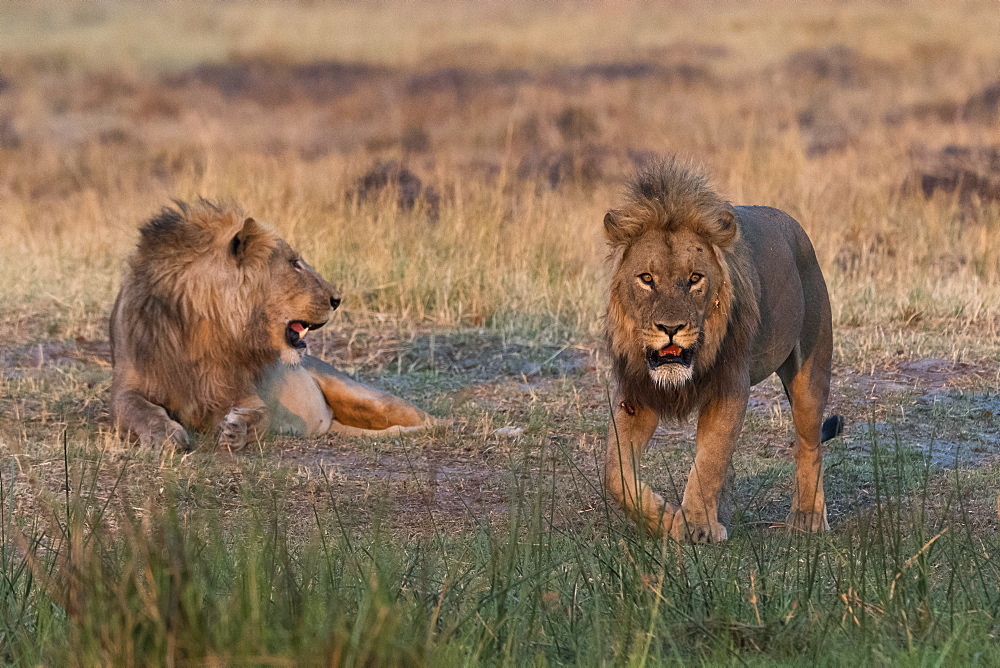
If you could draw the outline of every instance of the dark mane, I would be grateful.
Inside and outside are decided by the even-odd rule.
[[[225,209],[218,204],[200,196],[193,204],[178,200],[173,200],[174,207],[162,207],[158,213],[143,224],[140,230],[139,248],[145,250],[153,248],[164,243],[169,243],[179,235],[185,235],[183,228],[193,215],[221,216],[225,215]]]
[[[710,243],[724,248],[734,242],[738,236],[732,206],[712,189],[704,175],[684,167],[674,159],[669,158],[639,170],[626,187],[625,202],[622,207],[609,213],[604,223],[613,254],[622,250],[648,231],[658,229],[664,232],[673,232],[683,228],[690,229]]]
[[[202,198],[189,203],[174,201],[142,225],[136,250],[130,257],[110,322],[113,357],[117,365],[126,360],[144,380],[143,396],[177,411],[185,424],[204,427],[214,415],[237,397],[252,391],[255,379],[278,355],[266,330],[266,291],[259,288],[268,276],[267,262],[280,240],[273,232],[249,220],[238,206],[220,205]],[[255,261],[239,263],[229,256],[228,241],[239,231]]]
[[[639,172],[627,186],[624,206],[610,212],[605,219],[605,228],[617,274],[624,254],[631,244],[650,230],[662,230],[665,234],[688,228],[717,249],[725,279],[718,295],[720,307],[707,317],[703,326],[701,347],[704,352],[697,361],[691,381],[680,386],[666,388],[656,385],[650,376],[642,346],[627,306],[619,301],[614,290],[610,295],[606,321],[606,339],[611,354],[613,370],[622,398],[633,405],[652,408],[665,418],[683,419],[741,379],[734,376],[743,368],[759,325],[759,286],[731,206],[710,187],[704,175],[681,166],[674,159],[667,159]]]

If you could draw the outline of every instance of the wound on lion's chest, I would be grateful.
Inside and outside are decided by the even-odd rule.
[[[630,403],[626,401],[622,401],[619,406],[630,416],[636,415],[636,410],[634,406]]]

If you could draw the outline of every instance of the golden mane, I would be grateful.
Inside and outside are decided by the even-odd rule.
[[[633,243],[649,232],[658,231],[668,234],[684,229],[692,231],[711,246],[725,278],[716,297],[718,305],[706,318],[703,328],[704,335],[691,382],[668,388],[657,386],[650,377],[635,323],[624,304],[619,303],[612,289],[606,316],[606,337],[623,400],[635,406],[648,406],[664,417],[680,420],[741,380],[734,377],[740,361],[747,358],[759,325],[759,288],[750,269],[749,251],[741,237],[732,206],[713,190],[704,176],[669,159],[642,170],[628,183],[624,206],[609,213],[605,220],[605,229],[617,278],[623,258]]]

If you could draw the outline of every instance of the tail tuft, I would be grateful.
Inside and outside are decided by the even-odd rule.
[[[822,425],[821,436],[821,442],[825,442],[837,437],[843,433],[844,423],[844,418],[839,415],[833,415],[826,419]]]

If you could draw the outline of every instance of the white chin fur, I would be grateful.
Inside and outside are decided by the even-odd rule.
[[[693,374],[691,366],[687,366],[680,364],[666,364],[649,371],[651,377],[656,385],[663,388],[667,388],[680,386],[690,381]]]
[[[283,363],[290,365],[296,365],[301,363],[302,357],[302,353],[296,349],[285,347],[280,351],[280,358]]]

